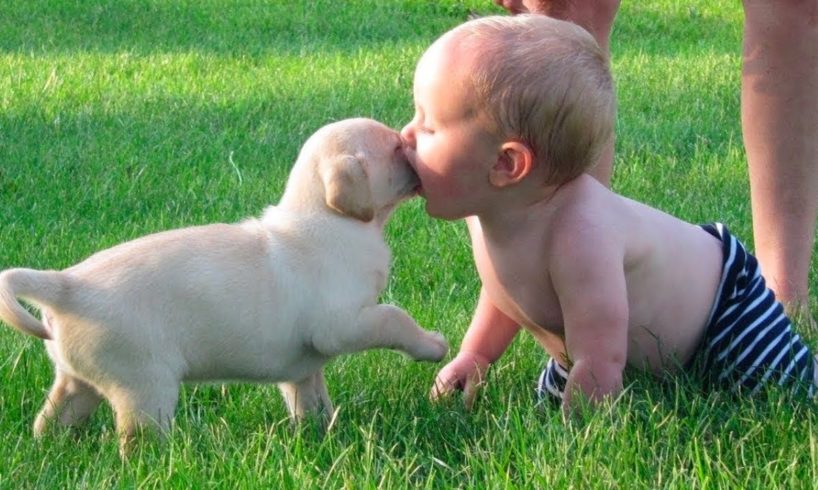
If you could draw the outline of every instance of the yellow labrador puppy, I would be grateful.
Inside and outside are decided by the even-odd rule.
[[[121,449],[125,455],[135,432],[144,427],[167,431],[177,403],[180,382],[245,380],[278,383],[291,415],[296,419],[311,413],[333,413],[321,368],[338,355],[375,348],[397,348],[417,360],[439,361],[449,348],[442,335],[421,329],[405,311],[376,301],[387,280],[391,254],[383,238],[383,226],[398,203],[414,195],[418,182],[403,153],[398,133],[376,121],[360,118],[336,122],[320,129],[304,143],[279,204],[268,208],[262,217],[237,224],[216,224],[157,233],[104,250],[63,271],[10,269],[0,273],[0,319],[23,332],[43,339],[56,370],[55,382],[33,426],[38,436],[52,423],[61,426],[80,425],[105,398],[114,408]],[[21,298],[41,308],[42,322],[27,312],[15,298]]]

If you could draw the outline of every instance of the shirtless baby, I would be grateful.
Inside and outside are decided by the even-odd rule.
[[[614,133],[615,97],[607,57],[588,33],[574,25],[542,16],[486,17],[470,21],[444,34],[422,55],[414,79],[415,117],[401,130],[408,157],[420,177],[428,214],[447,220],[466,218],[482,287],[479,301],[458,355],[438,373],[431,395],[435,397],[463,388],[470,406],[479,380],[489,365],[500,357],[521,327],[533,335],[551,357],[539,381],[539,396],[561,398],[564,411],[571,411],[577,394],[595,403],[623,390],[622,372],[626,365],[662,376],[685,370],[695,373],[707,387],[753,393],[769,385],[780,385],[812,395],[815,387],[816,362],[763,280],[754,257],[720,224],[697,226],[616,194],[586,174]]]

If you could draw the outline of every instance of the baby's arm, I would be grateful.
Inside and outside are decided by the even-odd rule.
[[[464,390],[464,404],[470,409],[478,388],[489,365],[498,359],[508,347],[519,330],[519,325],[504,314],[493,304],[483,288],[480,295],[473,319],[463,339],[458,355],[438,372],[430,396],[435,399],[448,394],[457,389]]]
[[[557,240],[557,253],[552,255],[560,259],[551,267],[552,281],[561,305],[564,322],[566,349],[572,363],[564,393],[563,408],[567,415],[577,403],[571,400],[578,392],[594,404],[606,397],[616,396],[622,389],[622,374],[627,358],[627,340],[629,316],[628,302],[624,268],[624,250],[614,233],[607,233],[597,226],[574,230]]]

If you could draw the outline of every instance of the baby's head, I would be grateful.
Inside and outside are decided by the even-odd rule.
[[[421,178],[430,214],[451,218],[460,212],[475,213],[478,203],[463,193],[486,181],[486,169],[491,186],[502,187],[533,177],[541,185],[560,185],[580,175],[594,165],[604,147],[612,139],[615,114],[615,96],[607,57],[588,33],[576,25],[540,15],[484,17],[462,24],[443,35],[426,51],[418,64],[414,85],[416,116],[402,131],[412,161]],[[465,200],[461,209],[435,211],[434,199]]]

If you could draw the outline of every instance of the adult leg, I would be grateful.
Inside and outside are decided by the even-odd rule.
[[[768,284],[796,318],[808,312],[808,280],[818,209],[818,22],[818,4],[813,0],[744,0],[745,20],[742,77],[742,127],[749,168],[755,250]]]
[[[621,0],[494,0],[497,4],[502,6],[512,14],[523,13],[537,13],[547,15],[554,18],[570,21],[582,27],[590,32],[600,46],[606,53],[610,54],[610,37],[613,24]],[[589,173],[606,186],[610,186],[613,167],[614,143],[613,139],[603,150],[596,165]]]

